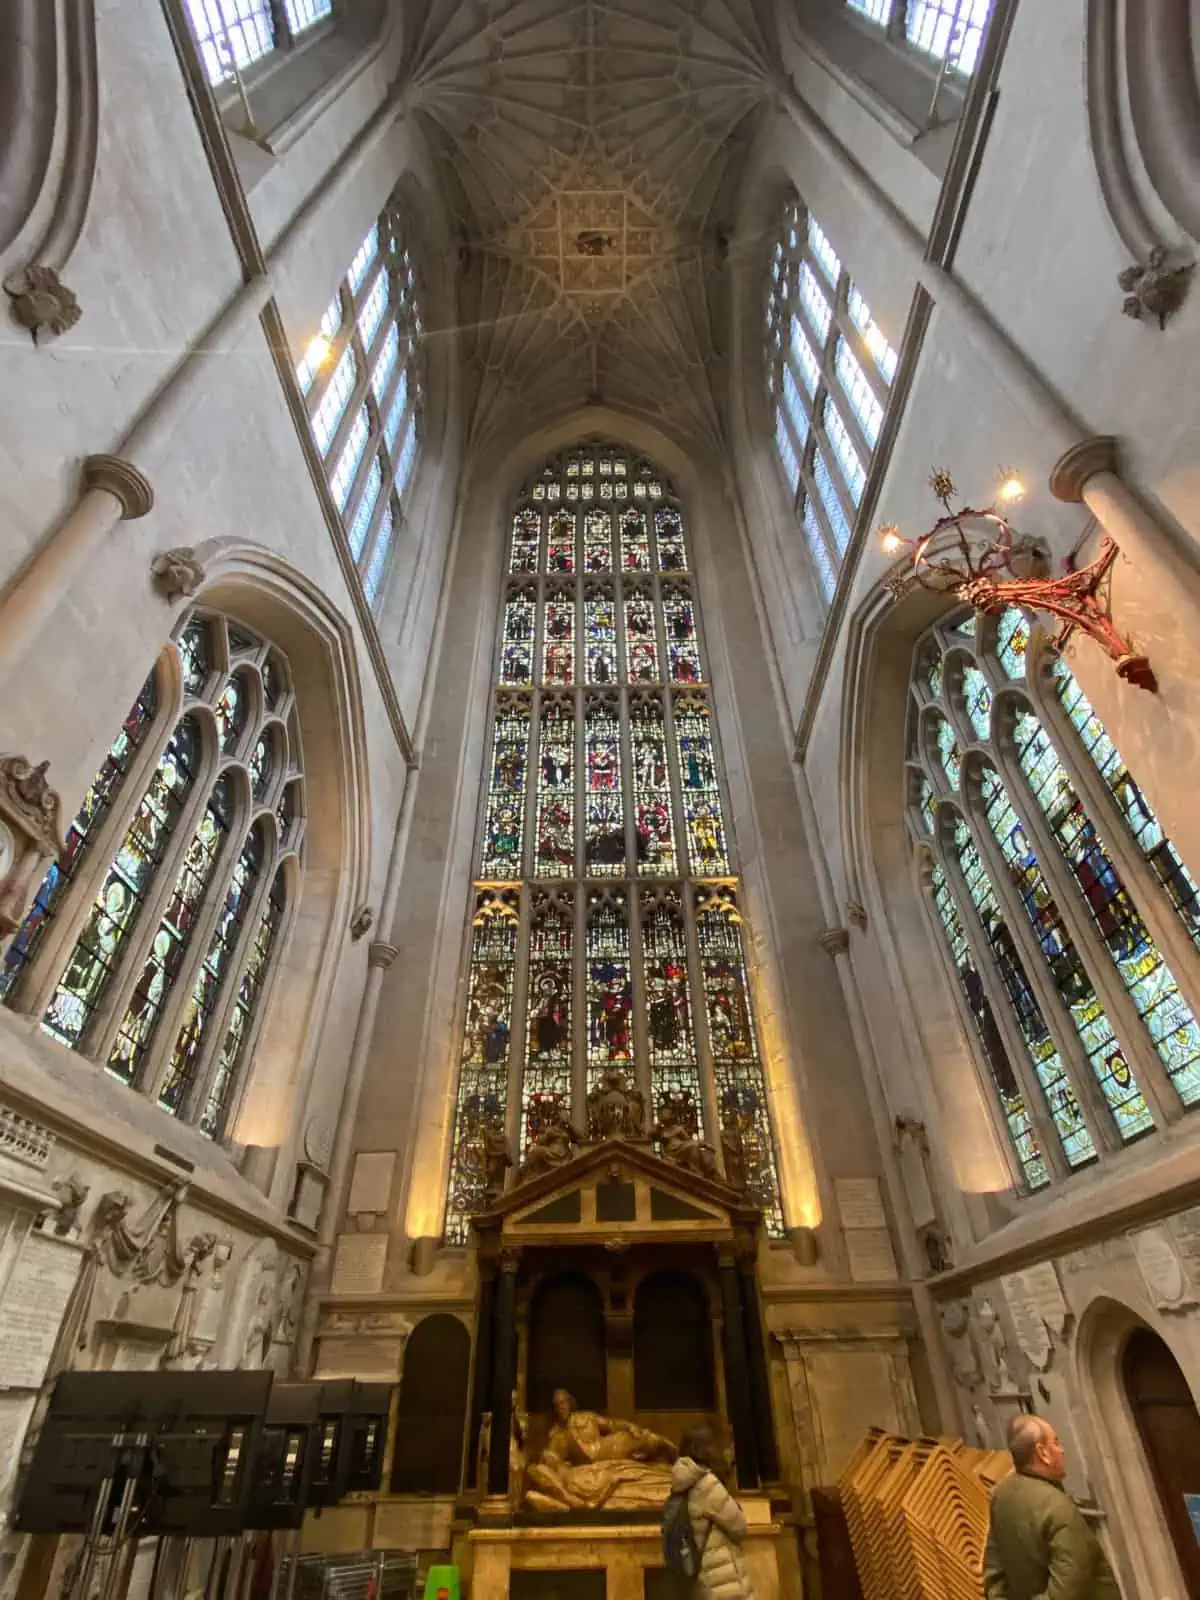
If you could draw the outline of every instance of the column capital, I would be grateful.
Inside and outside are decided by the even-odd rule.
[[[1116,473],[1118,469],[1118,442],[1116,437],[1104,435],[1087,438],[1074,445],[1063,454],[1052,468],[1049,480],[1050,489],[1055,498],[1068,503],[1081,503],[1084,497],[1083,490],[1089,479],[1102,472]]]
[[[370,967],[386,970],[392,965],[398,953],[398,946],[382,941],[372,941],[368,947],[368,963]]]
[[[831,958],[848,952],[850,940],[849,931],[844,927],[839,926],[827,929],[817,936],[818,942]]]
[[[84,490],[99,489],[106,491],[120,502],[122,520],[134,520],[147,514],[154,505],[154,490],[148,479],[134,464],[117,455],[97,454],[86,457],[83,470]]]

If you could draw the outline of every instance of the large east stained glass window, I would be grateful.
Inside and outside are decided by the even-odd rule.
[[[49,869],[6,959],[2,981],[5,1004],[40,1017],[42,1029],[62,1044],[103,1063],[111,1074],[155,1099],[161,1108],[222,1137],[238,1101],[289,896],[288,885],[303,837],[302,780],[293,697],[284,660],[270,643],[220,615],[193,614],[169,648],[175,664],[164,661],[144,686],[68,832],[65,851]]]
[[[955,613],[924,636],[914,655],[908,730],[909,827],[915,844],[930,857],[931,926],[954,976],[962,1015],[1012,1148],[1014,1183],[1031,1191],[1056,1183],[1109,1151],[1148,1134],[1200,1102],[1200,966],[1197,961],[1197,892],[1192,877],[1064,661],[1035,636],[1025,615],[1014,608],[993,619]]]
[[[775,414],[775,442],[818,584],[826,603],[832,599],[887,406],[898,358],[815,218],[793,194],[787,201],[769,265],[766,302],[766,364],[770,401]]]
[[[406,239],[401,209],[393,200],[363,241],[295,372],[308,409],[312,435],[323,460],[368,602],[374,606],[382,589],[394,540],[404,521],[407,495],[418,450],[423,387],[424,328],[416,270]],[[307,12],[316,0],[295,0]]]
[[[553,459],[526,487],[512,521],[499,619],[492,720],[471,933],[445,1228],[450,1243],[466,1242],[470,1215],[486,1203],[488,1154],[505,1145],[519,1163],[551,1106],[565,1108],[583,1129],[586,1095],[605,1071],[619,1068],[648,1098],[648,1125],[686,1125],[718,1152],[726,1174],[764,1213],[770,1234],[782,1234],[783,1218],[764,1067],[754,1020],[751,987],[685,520],[671,483],[651,465],[610,444],[592,443]]]

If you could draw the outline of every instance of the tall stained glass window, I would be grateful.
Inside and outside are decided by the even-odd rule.
[[[591,443],[551,460],[527,485],[512,519],[499,617],[493,701],[445,1224],[450,1243],[466,1242],[470,1216],[486,1205],[488,1157],[504,1147],[520,1163],[552,1107],[586,1129],[586,1097],[605,1072],[619,1070],[648,1102],[647,1129],[685,1127],[717,1153],[727,1177],[763,1210],[770,1234],[782,1233],[783,1219],[766,1079],[755,1023],[749,967],[685,517],[671,483],[651,464],[607,443]]]
[[[954,977],[966,1029],[1012,1145],[1014,1181],[1030,1191],[1045,1187],[1200,1104],[1200,962],[1197,955],[1197,892],[1194,880],[1066,664],[1037,639],[1026,615],[1012,608],[995,619],[956,614],[927,633],[914,654],[908,733],[909,826],[915,844],[933,857],[928,881],[932,927]]]
[[[236,1107],[288,901],[288,884],[303,840],[303,787],[294,704],[285,661],[269,642],[218,615],[194,614],[169,648],[176,667],[155,669],[128,715],[12,945],[0,981],[5,1004],[41,1017],[42,1030],[65,1046],[102,1062],[114,1076],[152,1097],[162,1109],[221,1137]],[[163,685],[177,680],[181,689],[171,701]]]
[[[399,204],[393,200],[359,247],[315,335],[295,368],[307,406],[313,438],[322,457],[368,602],[374,605],[381,591],[395,538],[402,527],[420,437],[424,333],[417,276]],[[294,0],[305,15],[313,11],[317,0]]]
[[[769,264],[766,303],[766,369],[775,422],[775,443],[824,600],[831,601],[883,421],[898,357],[814,216],[793,195],[787,200]]]

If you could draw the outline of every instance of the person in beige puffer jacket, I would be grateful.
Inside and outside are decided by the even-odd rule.
[[[757,1600],[742,1546],[748,1529],[744,1512],[721,1480],[729,1467],[709,1428],[701,1427],[687,1430],[680,1441],[680,1455],[672,1471],[671,1492],[686,1494],[693,1536],[701,1561],[698,1581],[705,1600]]]

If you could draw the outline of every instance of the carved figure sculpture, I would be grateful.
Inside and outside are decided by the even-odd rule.
[[[522,1183],[559,1167],[571,1160],[582,1141],[580,1134],[571,1123],[566,1108],[555,1102],[550,1102],[542,1109],[539,1128],[527,1149],[525,1159],[518,1171],[517,1182]]]
[[[684,1097],[667,1096],[660,1101],[659,1120],[653,1131],[654,1138],[660,1145],[663,1157],[689,1171],[710,1179],[719,1179],[715,1150],[700,1139],[694,1130],[694,1113]]]
[[[627,1087],[625,1074],[618,1068],[610,1068],[603,1072],[587,1099],[589,1138],[598,1141],[616,1137],[640,1138],[644,1135],[645,1103],[643,1095],[634,1087]]]
[[[513,1165],[502,1123],[494,1122],[485,1127],[483,1136],[485,1179],[488,1205],[496,1205],[502,1197],[507,1170]]]
[[[552,1397],[553,1421],[546,1446],[538,1460],[525,1466],[525,1503],[535,1509],[555,1512],[606,1507],[616,1510],[662,1506],[669,1491],[671,1465],[678,1454],[670,1441],[638,1425],[577,1409],[573,1395],[559,1388]]]

